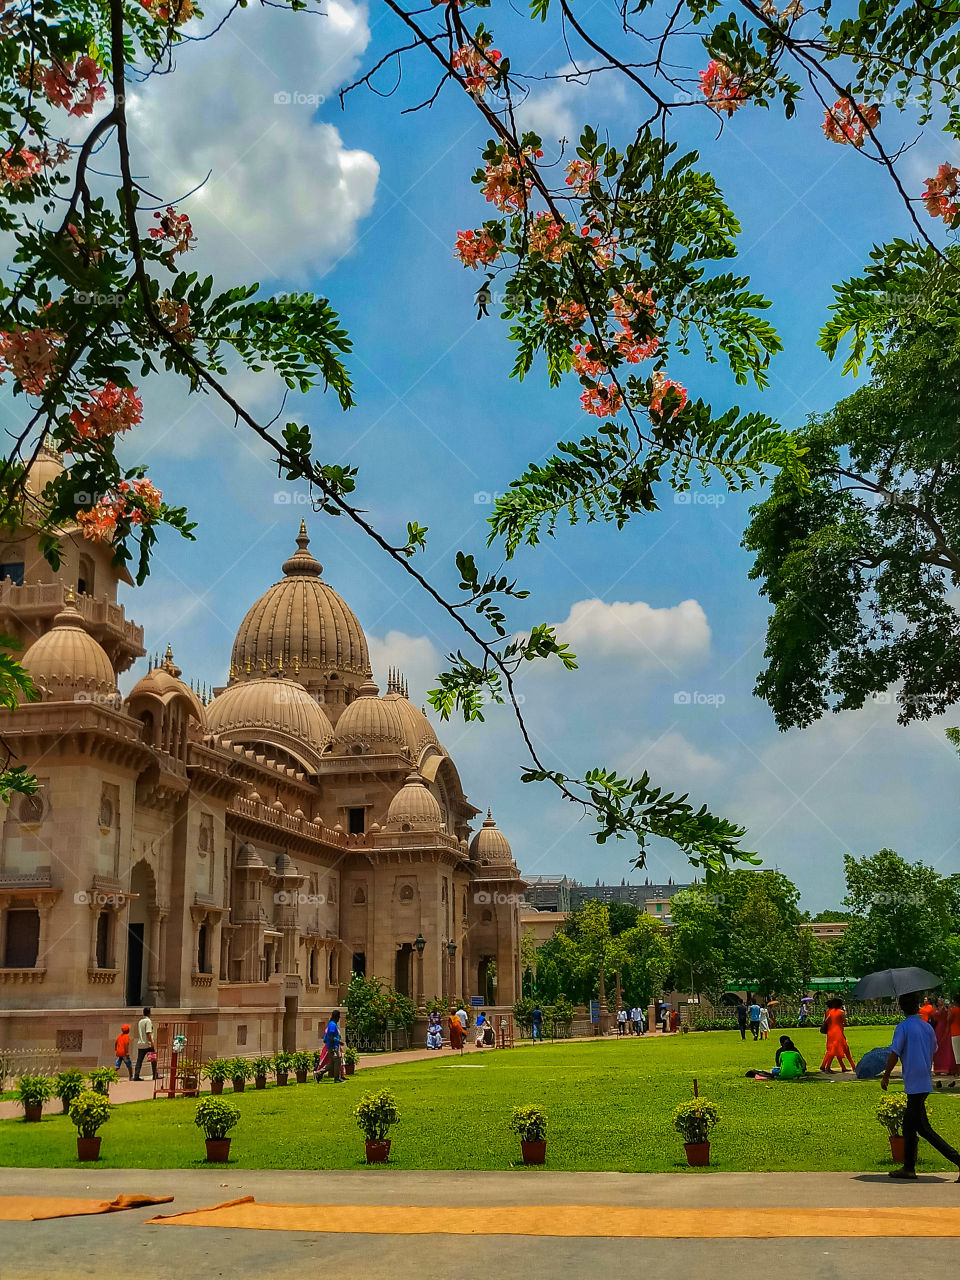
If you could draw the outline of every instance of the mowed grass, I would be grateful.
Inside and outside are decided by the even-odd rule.
[[[519,1163],[519,1142],[507,1129],[514,1105],[541,1104],[549,1116],[547,1167],[556,1170],[666,1172],[685,1169],[681,1140],[671,1124],[672,1108],[692,1095],[692,1081],[720,1108],[722,1119],[712,1138],[711,1167],[723,1171],[855,1170],[892,1168],[886,1132],[873,1116],[880,1093],[878,1082],[757,1083],[744,1077],[746,1069],[771,1065],[778,1032],[765,1043],[741,1042],[735,1031],[649,1039],[544,1045],[362,1069],[342,1086],[326,1081],[244,1093],[234,1099],[243,1114],[233,1134],[231,1168],[351,1169],[364,1166],[364,1144],[352,1112],[362,1091],[387,1087],[397,1094],[402,1119],[392,1130],[391,1168],[501,1170]],[[119,1105],[104,1128],[100,1168],[192,1168],[204,1165],[203,1135],[193,1122],[196,1101],[181,1099]],[[29,1125],[21,1120],[0,1121],[0,1163],[8,1166],[65,1167],[76,1166],[75,1130],[67,1117],[57,1115]],[[934,1126],[956,1145],[960,1143],[960,1085],[930,1097]],[[848,1033],[855,1058],[873,1046],[889,1043],[890,1028],[862,1028]],[[815,1029],[791,1033],[810,1064],[819,1065],[824,1040]],[[949,1167],[921,1143],[921,1165],[930,1170]]]

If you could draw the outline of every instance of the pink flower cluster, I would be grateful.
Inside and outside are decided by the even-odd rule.
[[[591,415],[601,417],[612,417],[619,413],[623,406],[623,398],[619,389],[613,382],[606,386],[600,385],[586,389],[582,393],[580,399],[584,410]]]
[[[500,248],[486,229],[482,228],[478,230],[468,230],[458,231],[454,255],[465,266],[475,269],[480,265],[489,265],[500,255]]]
[[[25,146],[16,151],[12,149],[6,151],[0,158],[0,176],[5,184],[16,186],[29,183],[43,171],[43,161],[40,156]]]
[[[95,103],[101,101],[106,95],[102,69],[91,57],[84,55],[75,63],[56,63],[42,71],[42,86],[47,99],[55,106],[66,109],[71,116],[84,116],[92,113]]]
[[[146,525],[157,519],[160,514],[162,494],[148,479],[138,479],[130,482],[121,481],[116,489],[101,499],[90,510],[78,512],[76,518],[84,537],[92,541],[102,541],[113,536],[118,521],[125,518],[135,525]],[[130,502],[131,495],[139,501],[136,505]]]
[[[730,115],[748,98],[742,78],[721,62],[712,59],[707,68],[699,73],[701,91],[705,97],[708,105],[716,111]]]
[[[642,311],[652,318],[655,314],[655,306],[652,292],[648,290],[642,293],[633,286],[628,286],[612,301],[612,310],[620,328],[617,343],[618,350],[627,363],[635,364],[652,357],[658,349],[660,340],[656,333],[646,337],[638,336],[633,329],[637,315]]]
[[[670,411],[668,416],[672,418],[677,416],[686,405],[688,398],[688,393],[682,385],[665,377],[659,370],[653,374],[653,395],[649,406],[651,414],[662,418],[664,411],[663,401],[668,392],[672,392],[671,401],[676,401]]]
[[[184,214],[177,214],[173,206],[168,206],[163,213],[155,212],[154,217],[158,222],[158,226],[150,228],[150,237],[157,240],[170,242],[169,257],[171,263],[175,254],[187,252],[196,240],[188,215]]]
[[[468,92],[477,99],[483,98],[488,86],[496,82],[499,75],[497,65],[502,57],[501,51],[490,48],[478,48],[468,45],[460,48],[452,55],[451,66],[464,74],[464,81]]]
[[[141,7],[148,11],[154,18],[164,22],[170,22],[174,25],[181,25],[194,16],[195,8],[193,0],[140,0]]]
[[[71,412],[69,418],[80,439],[98,439],[123,433],[141,421],[143,405],[135,389],[118,387],[112,382],[107,382],[103,390],[92,393],[90,400]]]
[[[570,186],[574,195],[587,196],[591,184],[597,181],[598,173],[597,167],[581,159],[575,159],[568,164],[567,169],[566,185]]]
[[[545,260],[557,263],[570,247],[569,242],[562,239],[566,226],[547,213],[539,213],[532,218],[529,229],[528,238],[531,251],[540,253]]]
[[[826,112],[822,129],[828,140],[844,145],[849,144],[861,149],[865,139],[867,126],[874,128],[879,122],[879,105],[854,104],[850,98],[842,98],[837,100],[832,109]]]
[[[920,199],[928,213],[933,217],[940,217],[948,224],[952,223],[960,208],[955,198],[960,194],[958,183],[960,176],[960,170],[949,164],[944,163],[939,166],[936,176],[925,179],[925,189]]]
[[[519,157],[509,152],[504,145],[497,147],[497,158],[486,165],[483,193],[487,201],[503,211],[519,210],[525,207],[534,181],[526,175],[525,169],[529,160],[542,158],[542,150],[525,149]]]
[[[50,329],[38,328],[30,330],[19,330],[12,332],[0,332],[0,369],[9,370],[28,394],[41,394],[47,382],[55,371],[58,347],[62,341],[61,335]]]

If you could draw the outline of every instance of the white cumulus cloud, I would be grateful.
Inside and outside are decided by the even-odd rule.
[[[595,598],[574,602],[566,620],[555,625],[559,638],[570,645],[578,656],[606,659],[627,659],[635,666],[650,667],[662,666],[671,671],[684,663],[707,656],[710,646],[711,632],[704,610],[696,600],[688,599],[674,606],[657,608],[642,601],[608,603]]]

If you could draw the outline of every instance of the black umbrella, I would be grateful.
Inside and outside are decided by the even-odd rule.
[[[888,969],[869,974],[859,980],[850,993],[854,999],[869,999],[894,996],[921,991],[940,986],[942,979],[923,969],[915,967]]]

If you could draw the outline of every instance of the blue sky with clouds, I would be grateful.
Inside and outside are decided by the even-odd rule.
[[[182,51],[178,74],[137,90],[132,109],[138,168],[164,196],[174,196],[213,174],[189,206],[200,241],[195,266],[215,268],[221,281],[256,279],[272,290],[311,288],[330,297],[351,332],[358,407],[348,415],[318,393],[286,409],[311,424],[321,457],[360,466],[358,501],[390,537],[414,519],[431,528],[423,567],[442,584],[452,584],[454,551],[472,549],[485,564],[485,496],[503,489],[524,464],[585,429],[576,379],[552,392],[541,377],[509,381],[513,352],[496,315],[478,322],[472,296],[479,280],[451,257],[457,229],[478,225],[490,209],[469,180],[489,133],[457,90],[448,88],[433,109],[401,115],[433,90],[433,68],[408,60],[398,94],[383,99],[360,88],[340,108],[336,92],[390,49],[399,32],[382,8],[336,0],[322,19],[253,8],[236,13],[218,40]],[[578,673],[538,670],[521,685],[531,725],[547,761],[575,774],[596,763],[653,776],[749,826],[748,845],[796,879],[811,910],[836,904],[842,893],[842,855],[890,847],[955,871],[959,764],[936,722],[903,730],[883,702],[783,736],[751,691],[762,655],[765,612],[739,544],[750,500],[696,489],[689,504],[671,501],[620,533],[602,526],[564,528],[536,554],[520,553],[513,567],[533,596],[511,619],[519,629],[539,620],[559,624],[582,660]],[[346,598],[365,628],[381,686],[389,663],[405,668],[414,698],[422,700],[446,652],[460,643],[454,628],[361,534],[302,505],[305,494],[279,481],[264,452],[215,405],[163,381],[145,390],[148,421],[133,449],[168,497],[188,504],[199,523],[195,545],[164,536],[149,584],[124,596],[152,651],[171,643],[187,678],[223,683],[234,632],[249,604],[276,579],[303,514],[327,580]],[[682,146],[699,148],[743,222],[739,268],[775,301],[771,315],[786,342],[766,392],[735,387],[731,375],[695,356],[671,368],[697,396],[765,411],[795,425],[851,388],[815,346],[834,282],[857,271],[874,241],[906,231],[905,215],[880,171],[850,149],[830,145],[818,130],[823,112],[810,106],[788,126],[772,112],[742,110],[717,137],[716,121],[705,111],[681,110],[675,127]],[[442,727],[472,800],[492,807],[524,870],[617,880],[629,874],[630,846],[594,844],[590,824],[549,790],[520,784],[524,752],[508,713],[495,709],[485,725]],[[643,110],[637,96],[598,76],[585,86],[555,80],[533,85],[524,116],[554,155],[560,134],[589,120],[625,140]],[[571,55],[540,28],[497,13],[485,13],[501,48],[535,50],[538,71],[560,73]],[[230,386],[260,415],[272,418],[281,403],[271,377],[234,373]],[[650,878],[684,877],[684,857],[659,844],[648,855]],[[916,189],[942,158],[923,143],[906,157],[905,177]],[[394,82],[388,69],[376,81],[384,91]]]

